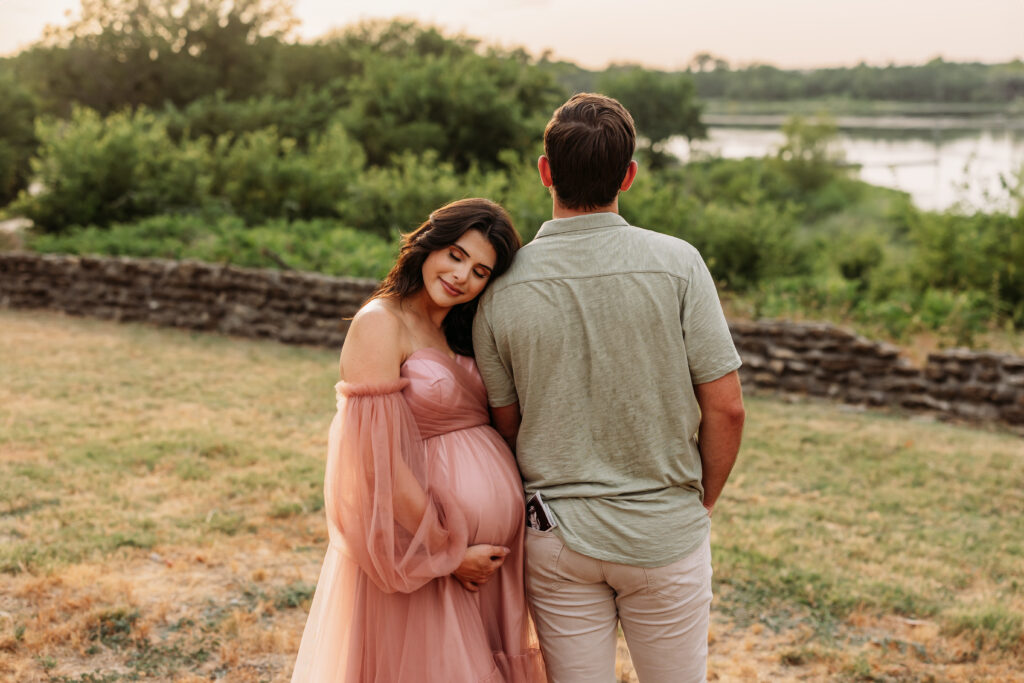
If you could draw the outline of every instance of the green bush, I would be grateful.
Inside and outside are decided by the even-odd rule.
[[[834,254],[834,259],[840,274],[847,280],[856,282],[860,288],[866,288],[870,279],[872,272],[884,262],[887,244],[886,238],[877,231],[866,230],[851,235],[847,234],[841,235],[833,242]]]
[[[117,113],[104,118],[89,109],[75,108],[69,121],[46,119],[37,121],[37,135],[40,140],[39,158],[33,160],[33,169],[43,188],[39,194],[32,196],[22,194],[12,209],[32,219],[40,231],[59,232],[73,225],[105,225],[171,211],[196,209],[204,204],[208,196],[204,171],[208,162],[208,152],[200,142],[187,142],[177,147],[170,139],[163,121],[147,110]]]
[[[279,220],[248,228],[239,217],[170,216],[151,217],[132,224],[117,224],[106,227],[75,228],[62,235],[42,234],[31,237],[30,248],[47,253],[96,254],[147,258],[188,259],[227,263],[250,267],[290,268],[344,276],[383,278],[397,255],[397,245],[374,235],[324,220],[286,222]]]
[[[401,233],[408,232],[420,225],[434,209],[453,200],[473,195],[466,181],[456,174],[452,164],[439,160],[438,152],[430,151],[420,156],[408,152],[394,158],[390,166],[369,168],[351,189],[349,196],[338,200],[338,209],[344,221],[356,228],[386,237],[393,237]]]
[[[725,286],[737,291],[743,291],[756,287],[759,283],[781,277],[807,274],[811,272],[811,255],[807,243],[799,238],[799,225],[789,208],[766,204],[723,206],[710,203],[704,210],[699,220],[693,242],[704,256],[716,278],[724,281]]]
[[[761,284],[756,290],[748,294],[754,317],[781,318],[802,318],[825,312],[832,318],[845,318],[860,300],[857,290],[856,284],[840,277],[816,276],[795,276],[778,278]]]
[[[368,168],[352,186],[349,195],[338,203],[338,210],[345,224],[383,236],[391,238],[415,228],[428,218],[431,211],[449,202],[462,198],[480,196],[499,202],[508,209],[524,239],[530,239],[543,221],[551,217],[551,201],[537,177],[535,168],[512,153],[504,153],[500,158],[510,169],[484,171],[474,165],[465,173],[458,173],[453,164],[441,160],[438,152],[431,150],[419,155],[408,152],[393,158],[390,166]]]
[[[207,137],[213,139],[228,133],[236,135],[273,127],[284,137],[296,140],[301,147],[305,147],[312,136],[327,129],[344,101],[344,95],[330,87],[319,90],[303,87],[293,97],[287,98],[270,95],[242,100],[230,100],[224,91],[200,98],[183,107],[168,106],[165,112],[169,132],[174,140]]]
[[[28,244],[33,250],[45,253],[65,253],[176,259],[185,258],[189,250],[206,241],[213,241],[212,235],[219,231],[244,228],[244,224],[237,218],[206,219],[194,216],[159,216],[147,218],[131,224],[116,224],[108,226],[75,227],[61,234],[47,233],[35,233],[29,237]]]
[[[313,136],[306,151],[301,150],[294,139],[280,137],[275,127],[241,134],[237,139],[229,134],[219,137],[212,146],[210,193],[250,224],[256,224],[269,218],[305,219],[338,216],[338,203],[344,200],[364,168],[365,156],[360,145],[351,138],[340,124],[333,124],[325,132]]]
[[[978,213],[964,215],[949,211],[944,213],[914,212],[909,220],[909,238],[914,254],[912,274],[917,288],[938,287],[962,292],[973,291],[986,295],[1018,324],[1024,324],[1024,206],[1016,215],[1004,213]]]
[[[976,336],[989,327],[994,320],[998,304],[984,293],[976,290],[956,291],[928,288],[919,301],[917,317],[922,328],[930,330],[945,330],[953,336],[954,343],[960,346],[970,346]]]

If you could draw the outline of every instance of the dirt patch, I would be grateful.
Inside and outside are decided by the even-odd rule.
[[[0,609],[3,637],[0,641],[0,679],[23,681],[90,681],[140,677],[145,680],[203,680],[246,681],[287,680],[299,642],[312,590],[323,555],[318,548],[297,549],[280,535],[264,539],[241,538],[203,548],[162,548],[128,561],[74,566],[46,576],[4,577]]]

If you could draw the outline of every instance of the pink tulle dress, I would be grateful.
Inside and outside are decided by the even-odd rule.
[[[527,615],[523,582],[523,543],[524,509],[520,478],[509,449],[489,424],[485,390],[473,359],[428,348],[416,351],[403,364],[399,381],[383,386],[337,384],[338,409],[330,429],[324,498],[330,540],[292,676],[293,683],[446,683],[537,682],[545,680],[541,657]],[[451,574],[461,562],[468,544],[504,545],[512,550],[497,573],[476,593],[468,592]],[[425,497],[427,511],[411,525],[405,509]]]

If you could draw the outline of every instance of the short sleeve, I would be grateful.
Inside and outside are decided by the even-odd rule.
[[[412,592],[438,577],[452,573],[462,561],[468,542],[468,526],[463,513],[451,495],[452,483],[439,463],[428,460],[414,419],[401,391],[409,381],[403,378],[391,384],[373,387],[338,383],[337,412],[330,428],[324,495],[329,526],[339,537],[342,548],[383,592]]]
[[[489,311],[488,300],[481,302],[474,319],[473,330],[474,353],[477,366],[486,387],[489,405],[498,408],[514,404],[519,400],[508,359],[502,358],[493,328],[488,317]]]
[[[739,368],[742,364],[724,315],[713,279],[704,261],[696,254],[683,298],[681,317],[686,354],[692,381],[695,385],[711,382]]]

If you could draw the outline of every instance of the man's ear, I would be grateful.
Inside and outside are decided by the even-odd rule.
[[[634,181],[638,171],[638,165],[635,160],[631,160],[621,184],[620,185],[620,191],[624,192],[628,190]]]
[[[544,186],[548,188],[551,188],[553,184],[550,165],[549,161],[545,155],[541,155],[538,159],[537,166],[541,181]]]

